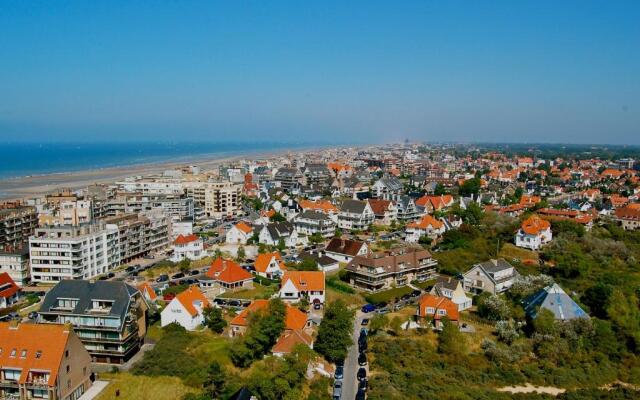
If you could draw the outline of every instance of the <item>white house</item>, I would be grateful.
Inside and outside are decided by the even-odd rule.
[[[341,262],[350,262],[355,256],[364,256],[369,253],[369,249],[366,243],[361,241],[338,238],[333,238],[326,247],[325,251],[327,256]]]
[[[539,217],[534,215],[525,220],[522,224],[515,237],[515,246],[526,248],[532,250],[538,250],[543,245],[551,241],[552,239],[551,225],[548,221],[544,220]]]
[[[253,228],[244,222],[241,221],[226,232],[226,244],[246,244],[249,239],[253,236]]]
[[[204,323],[204,319],[203,310],[211,305],[207,299],[197,286],[192,286],[180,293],[169,303],[161,313],[161,326],[164,327],[172,323],[176,323],[190,331],[194,330]]]
[[[277,252],[258,254],[257,256],[254,265],[255,270],[258,275],[270,279],[275,279],[279,278],[283,275],[286,270],[286,267],[279,252],[275,251]]]
[[[466,310],[472,306],[472,299],[467,296],[461,281],[450,277],[448,278],[440,278],[433,287],[430,293],[437,296],[446,297],[458,306],[458,311]]]
[[[283,240],[286,247],[291,248],[295,247],[300,241],[297,231],[292,223],[288,222],[272,222],[262,227],[258,235],[259,243],[274,246],[278,245],[281,239]]]
[[[512,286],[519,274],[515,268],[509,263],[503,259],[493,259],[486,262],[476,264],[469,270],[463,274],[464,280],[464,287],[465,291],[474,293],[487,292],[495,295],[506,291]]]
[[[284,301],[296,302],[306,297],[310,304],[324,304],[325,300],[325,274],[321,271],[285,271],[281,281],[281,286],[278,296]]]
[[[198,260],[205,257],[204,246],[203,239],[194,234],[186,236],[179,235],[173,243],[173,254],[170,260],[174,262],[178,262],[186,258],[193,260]]]
[[[7,272],[5,272],[0,274],[0,309],[9,307],[18,302],[20,295],[20,289]]]
[[[364,201],[354,200],[344,200],[341,206],[338,216],[338,227],[342,229],[353,230],[365,230],[374,222],[375,215],[369,203]]]
[[[418,242],[421,236],[427,236],[434,239],[445,233],[446,228],[444,223],[427,214],[428,215],[424,215],[419,221],[408,223],[405,230],[406,234],[405,241],[412,243]]]

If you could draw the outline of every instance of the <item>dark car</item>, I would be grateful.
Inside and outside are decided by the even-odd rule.
[[[200,274],[200,271],[198,270],[193,270],[188,273],[192,276],[195,276]]]
[[[358,358],[358,364],[361,366],[363,366],[367,364],[367,359],[366,354],[365,354],[361,352]]]
[[[367,374],[366,370],[364,367],[360,367],[357,373],[357,378],[359,381],[366,378]]]
[[[34,311],[28,314],[28,318],[33,320],[37,319],[38,315],[38,313]]]
[[[378,303],[374,306],[378,309],[386,308],[388,303],[386,302],[381,302],[379,303]]]
[[[241,306],[241,302],[237,300],[232,300],[228,302],[228,305],[234,307],[239,307]]]
[[[336,370],[334,374],[335,379],[339,380],[344,378],[344,367],[342,366],[337,366]]]
[[[166,274],[161,274],[156,280],[156,282],[165,282],[169,280],[169,276]]]
[[[178,282],[178,285],[183,286],[181,285],[186,285],[187,283],[188,282],[184,279],[180,279]]]
[[[361,309],[362,312],[367,313],[375,311],[375,307],[376,308],[373,304],[365,304]]]
[[[411,296],[414,297],[420,296],[421,293],[423,293],[419,290],[415,290],[411,292]]]
[[[108,276],[106,277],[111,278],[115,277],[115,274],[111,272],[106,275]]]
[[[401,300],[406,301],[410,299],[411,298],[411,294],[406,294],[402,296],[401,299]]]
[[[334,383],[333,394],[333,398],[336,399],[340,399],[342,394],[342,381],[340,380],[336,380]]]
[[[132,272],[137,268],[134,266],[129,266],[124,270],[127,272]]]
[[[368,348],[368,344],[366,340],[366,339],[364,340],[360,340],[358,344],[359,352],[362,353],[366,352]]]
[[[184,277],[185,276],[184,273],[178,272],[180,273],[177,273],[173,275],[172,275],[171,279],[179,279]]]
[[[99,277],[98,280],[106,280],[109,278],[105,275],[103,275]]]
[[[368,380],[366,379],[362,379],[358,384],[358,391],[366,391],[368,388]]]
[[[320,310],[321,308],[321,304],[319,303],[315,303],[313,308],[315,309],[313,310]]]
[[[356,394],[355,399],[356,400],[364,400],[366,399],[366,395],[364,390],[360,390],[360,388]]]
[[[214,301],[214,303],[220,305],[224,305],[226,304],[226,300],[225,300],[221,298],[215,298]]]

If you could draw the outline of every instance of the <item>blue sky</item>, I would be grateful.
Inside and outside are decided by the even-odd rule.
[[[4,1],[0,2],[0,139],[33,141],[150,140],[190,141],[269,140],[293,141],[388,142],[406,138],[431,141],[490,141],[640,144],[640,2],[636,1],[327,1],[319,2],[209,1],[125,2],[107,1]]]

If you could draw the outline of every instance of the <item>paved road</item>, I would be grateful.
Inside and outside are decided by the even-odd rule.
[[[356,375],[359,368],[357,359],[359,354],[357,343],[361,327],[362,320],[367,315],[358,310],[354,322],[354,328],[352,337],[353,341],[353,345],[349,349],[347,357],[345,361],[342,399],[347,400],[353,400],[357,392],[357,387],[358,383]]]

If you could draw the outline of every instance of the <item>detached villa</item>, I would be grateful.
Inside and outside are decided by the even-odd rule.
[[[204,320],[203,310],[211,304],[197,286],[192,286],[175,296],[171,302],[165,308],[161,313],[161,326],[164,327],[172,323],[176,323],[190,331],[194,330],[198,327],[203,324]]]
[[[532,250],[538,250],[543,245],[551,241],[552,239],[551,225],[548,221],[544,220],[539,217],[534,215],[525,220],[522,224],[515,237],[515,246],[526,248]]]
[[[325,300],[325,274],[321,271],[286,271],[283,276],[281,282],[281,287],[279,293],[279,297],[284,301],[298,302],[305,297],[311,304],[324,304]]]
[[[475,293],[488,292],[494,295],[508,290],[513,284],[515,280],[519,275],[516,269],[509,263],[503,259],[493,259],[486,262],[475,264],[470,270],[463,274],[464,280],[463,279],[465,291]]]

